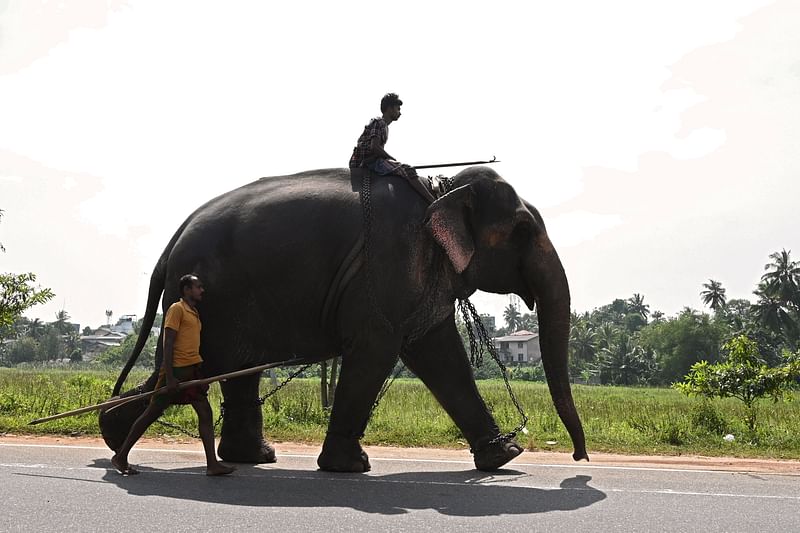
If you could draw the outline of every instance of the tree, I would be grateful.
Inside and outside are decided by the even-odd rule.
[[[65,352],[64,355],[72,362],[80,362],[82,359],[82,351],[80,337],[77,331],[72,330],[65,334],[63,340]]]
[[[529,331],[534,332],[538,332],[538,319],[537,315],[534,311],[533,313],[525,313],[520,317],[518,325],[520,329]]]
[[[64,350],[64,344],[61,337],[55,329],[51,327],[48,327],[38,344],[37,360],[44,361],[56,360],[63,358]]]
[[[56,314],[56,320],[53,324],[53,326],[60,335],[65,335],[71,331],[72,329],[69,322],[70,318],[69,314],[63,309]]]
[[[33,339],[38,340],[43,336],[46,331],[46,325],[40,319],[36,318],[30,322],[29,327],[29,334]]]
[[[641,294],[635,293],[632,297],[627,300],[627,313],[635,313],[639,315],[646,323],[648,316],[650,312],[648,304],[644,304],[644,298]]]
[[[110,347],[96,357],[92,362],[94,364],[105,364],[117,367],[127,362],[139,337],[132,334],[126,337],[119,346]],[[136,366],[147,367],[153,367],[155,359],[155,354],[158,338],[157,336],[151,334],[148,338],[142,351],[136,362]]]
[[[747,410],[745,421],[749,430],[754,433],[756,426],[756,402],[760,399],[769,397],[776,401],[783,399],[793,386],[794,382],[800,377],[800,352],[793,354],[787,354],[784,364],[776,368],[769,368],[760,357],[756,343],[744,336],[738,336],[724,345],[726,354],[721,362],[712,364],[704,360],[694,364],[682,383],[676,383],[674,387],[687,395],[704,396],[708,398],[736,398],[743,402]]]
[[[650,324],[640,331],[640,343],[644,350],[654,354],[659,367],[657,378],[661,383],[669,383],[682,379],[693,364],[703,359],[713,362],[718,360],[722,340],[727,332],[724,326],[711,319],[708,315],[686,308],[677,317],[655,324]]]
[[[13,342],[8,349],[5,358],[5,362],[12,365],[27,362],[32,362],[36,359],[38,348],[37,342],[30,337],[24,337]]]
[[[107,325],[111,326],[111,319],[113,315],[113,311],[109,309],[108,308],[105,312],[105,313],[107,320]]]
[[[23,312],[32,307],[50,300],[54,295],[49,288],[35,287],[31,285],[36,281],[36,275],[32,273],[16,274],[0,274],[0,338],[5,337],[17,318],[21,316]]]
[[[763,275],[761,279],[763,283],[762,290],[766,296],[776,299],[785,304],[791,304],[796,308],[800,307],[800,263],[791,260],[791,252],[784,249],[780,252],[775,252],[768,257],[773,261],[765,265],[764,269],[768,271]]]
[[[505,309],[503,315],[509,331],[511,333],[519,329],[520,320],[521,316],[518,310],[513,304],[509,304]]]
[[[630,385],[648,381],[654,368],[642,347],[637,343],[635,338],[626,334],[621,334],[615,343],[601,351],[600,362],[600,370],[601,382],[620,385]]]
[[[579,319],[574,321],[570,333],[569,345],[570,351],[570,365],[572,374],[577,375],[581,373],[590,362],[594,361],[598,350],[597,343],[597,336],[593,328],[584,320]]]
[[[712,310],[716,311],[722,308],[726,305],[725,289],[722,287],[721,283],[712,279],[709,279],[709,283],[704,283],[702,286],[706,289],[700,293],[703,303],[711,308]]]
[[[776,334],[784,338],[786,342],[793,346],[796,342],[798,337],[798,323],[795,317],[795,314],[791,308],[786,302],[771,294],[763,282],[759,286],[755,293],[759,297],[754,307],[754,313],[758,323],[767,328]]]

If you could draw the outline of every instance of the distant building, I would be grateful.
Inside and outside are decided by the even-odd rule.
[[[512,362],[533,364],[541,360],[541,353],[539,343],[539,334],[524,330],[520,330],[509,335],[495,338],[494,342],[498,349],[499,355],[502,361],[508,363]]]
[[[116,324],[110,327],[111,331],[119,333],[123,333],[126,335],[134,333],[134,324],[136,320],[136,315],[121,315]]]
[[[491,333],[496,331],[496,324],[495,317],[491,315],[487,314],[481,314],[480,319],[483,325],[487,332]]]
[[[101,327],[93,332],[91,335],[84,335],[80,337],[81,345],[81,349],[84,355],[91,359],[93,355],[105,351],[107,348],[120,345],[127,336],[127,334],[113,331],[107,327]]]

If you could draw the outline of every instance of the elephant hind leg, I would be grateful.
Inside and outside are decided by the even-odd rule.
[[[271,445],[264,439],[262,407],[258,402],[258,396],[261,373],[229,380],[221,383],[224,400],[224,415],[218,452],[221,459],[231,462],[250,463],[276,463],[275,451]]]

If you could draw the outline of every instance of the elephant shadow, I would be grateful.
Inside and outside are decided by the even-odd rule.
[[[382,475],[368,474],[336,474],[318,471],[302,471],[240,465],[233,477],[209,478],[204,475],[204,468],[186,468],[167,470],[144,470],[137,476],[121,476],[112,469],[109,460],[96,460],[92,466],[109,470],[102,479],[114,483],[131,495],[156,496],[221,504],[260,507],[350,508],[362,512],[389,515],[403,514],[413,510],[433,510],[448,516],[472,517],[544,513],[554,511],[573,511],[605,500],[606,494],[588,485],[591,476],[579,475],[562,480],[557,488],[538,488],[507,484],[505,478],[525,477],[526,473],[508,470],[488,474],[476,471],[448,471],[401,473]]]

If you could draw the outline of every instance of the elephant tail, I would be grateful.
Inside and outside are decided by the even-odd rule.
[[[150,334],[157,312],[158,304],[164,291],[167,267],[167,259],[173,243],[171,242],[157,263],[151,277],[145,313],[135,346],[113,389],[113,397],[118,395],[129,373],[145,345]]]

